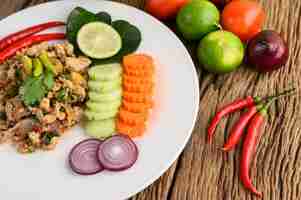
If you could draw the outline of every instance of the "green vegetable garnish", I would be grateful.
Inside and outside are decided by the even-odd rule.
[[[46,71],[44,75],[42,74],[39,76],[28,76],[24,82],[22,84],[19,89],[19,93],[21,97],[22,100],[26,106],[34,106],[36,105],[42,100],[49,90],[51,90],[54,85],[54,76],[52,72],[48,71]]]
[[[32,59],[27,56],[22,56],[21,60],[24,67],[24,70],[27,75],[31,75],[32,73],[33,63]]]
[[[77,8],[73,9],[69,16],[67,20],[67,33],[66,33],[68,41],[71,43],[75,46],[77,46],[76,40],[77,38],[77,34],[81,27],[86,24],[92,22],[98,21],[99,20],[97,16],[93,13],[86,10],[86,9],[79,7],[75,7]]]
[[[55,70],[55,66],[53,64],[50,60],[46,51],[43,51],[39,57],[39,58],[44,66],[45,66],[46,69],[54,73],[56,73]]]
[[[112,21],[112,19],[110,15],[111,14],[109,14],[106,12],[100,12],[96,14],[96,15],[98,19],[98,21],[111,25]]]
[[[51,90],[53,88],[55,80],[54,82],[54,74],[50,71],[46,71],[45,76],[44,74],[44,78],[43,80],[44,84],[48,90]]]
[[[61,89],[58,93],[56,97],[58,101],[62,101],[66,98],[67,94],[65,89]]]
[[[15,72],[15,75],[17,79],[20,79],[22,75],[22,73],[20,69],[18,67]]]
[[[40,76],[43,72],[43,66],[41,61],[39,60],[41,59],[35,58],[33,60],[33,66],[34,68],[33,75],[36,77]]]
[[[19,90],[19,94],[20,94],[22,100],[26,106],[33,106],[38,104],[42,99],[45,95],[47,91],[46,92],[46,88],[43,83],[43,78],[42,76],[36,77],[28,76],[21,86]]]
[[[47,145],[51,144],[52,139],[55,137],[59,136],[57,133],[53,132],[45,132],[42,137],[42,140],[45,145]]]

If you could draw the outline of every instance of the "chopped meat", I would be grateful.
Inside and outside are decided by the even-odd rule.
[[[24,138],[24,137],[28,132],[32,131],[32,129],[35,123],[33,119],[28,118],[20,121],[14,126],[11,128],[5,131],[1,131],[0,134],[0,143],[2,143],[6,141],[14,136],[14,140],[18,140],[20,138]]]
[[[40,135],[40,133],[33,131],[32,131],[28,133],[28,138],[29,138],[31,143],[33,144],[31,145],[38,146],[39,146],[41,142]]]
[[[92,63],[90,59],[86,57],[82,56],[81,56],[77,58],[73,57],[67,57],[66,60],[66,67],[70,69],[72,71],[74,71],[79,72],[87,69],[90,65]]]
[[[66,42],[63,44],[66,54],[68,55],[66,56],[74,57],[75,56],[74,53],[74,48],[72,44],[68,42]]]
[[[49,112],[51,110],[50,107],[50,100],[47,98],[43,98],[41,102],[40,101],[40,106],[39,107],[43,110],[47,112]]]
[[[86,92],[85,88],[79,85],[75,85],[75,88],[74,86],[73,92],[78,96],[79,96],[80,99],[84,99],[86,96]]]
[[[58,58],[60,58],[61,61],[65,62],[66,54],[66,52],[63,44],[55,44],[54,46],[54,50]]]
[[[49,46],[47,42],[42,42],[42,43],[35,45],[34,45],[31,47],[27,49],[26,54],[33,57],[36,57],[40,55],[42,51],[46,51],[47,50]]]
[[[79,85],[86,86],[87,82],[86,80],[80,73],[76,72],[71,72],[71,79],[72,81],[75,85]]]
[[[21,101],[18,97],[13,97],[15,98],[10,99],[6,102],[5,109],[6,114],[7,118],[7,120],[12,122],[16,122],[25,117],[29,115],[30,114],[28,110],[24,107]]]
[[[64,69],[62,68],[64,68],[63,65],[60,60],[55,58],[51,58],[52,63],[53,63],[56,74],[57,75],[62,73]]]
[[[48,114],[44,116],[42,122],[46,124],[50,124],[56,121],[56,115],[52,114]]]

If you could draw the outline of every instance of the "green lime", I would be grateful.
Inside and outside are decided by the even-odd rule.
[[[120,36],[116,30],[111,26],[101,22],[92,22],[83,26],[79,31],[77,37],[77,42],[80,49],[83,53],[92,58],[100,59],[107,58],[111,57],[118,53],[122,46],[122,41]]]
[[[216,73],[225,73],[230,72],[234,70],[239,67],[243,60],[244,56],[244,48],[243,44],[239,38],[231,32],[225,31],[217,31],[209,34],[202,39],[199,45],[198,50],[198,57],[200,62],[204,67],[206,69],[211,72]]]
[[[207,34],[213,31],[218,30],[218,26],[220,18],[219,11],[214,4],[208,1],[204,0],[194,0],[182,8],[179,12],[177,16],[177,24],[178,28],[185,38],[189,40],[196,40],[200,39]]]

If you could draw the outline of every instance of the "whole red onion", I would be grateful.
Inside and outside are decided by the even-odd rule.
[[[270,30],[265,30],[256,35],[249,43],[247,49],[247,60],[250,65],[254,67],[259,71],[264,72],[269,72],[278,69],[286,64],[288,59],[289,51],[287,46],[285,42],[277,32]]]

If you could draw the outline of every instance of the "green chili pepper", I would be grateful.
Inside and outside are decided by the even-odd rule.
[[[43,66],[40,60],[41,59],[35,58],[33,60],[33,66],[34,68],[33,75],[36,77],[40,76],[43,72]]]
[[[27,75],[31,75],[32,73],[33,63],[32,59],[27,56],[22,56],[21,60],[24,67],[24,70]]]
[[[45,67],[45,68],[54,73],[55,73],[55,68],[53,64],[50,60],[46,51],[43,51],[39,57]]]

